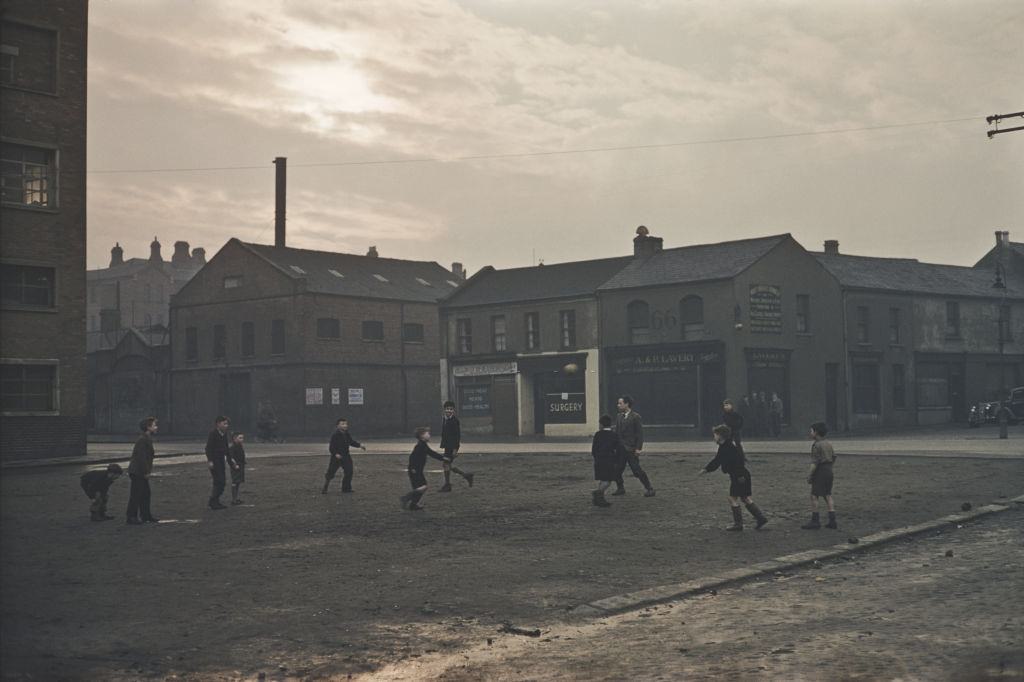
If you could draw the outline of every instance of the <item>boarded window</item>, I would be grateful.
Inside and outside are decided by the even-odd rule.
[[[329,339],[340,339],[341,335],[340,320],[336,318],[317,318],[317,334],[318,338]]]
[[[380,341],[384,340],[384,326],[382,321],[369,321],[362,321],[362,339],[369,341]]]

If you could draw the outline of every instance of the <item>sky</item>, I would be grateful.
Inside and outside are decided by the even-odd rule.
[[[213,254],[231,238],[268,244],[274,241],[274,156],[288,157],[288,246],[363,254],[373,244],[384,257],[464,262],[471,273],[486,265],[513,267],[629,254],[636,226],[643,224],[669,248],[789,232],[810,251],[827,239],[839,239],[841,252],[971,265],[993,245],[997,228],[1024,242],[1024,131],[987,138],[985,115],[1024,111],[1024,5],[1003,0],[713,1],[601,0],[505,0],[477,1],[91,0],[89,45],[88,267],[105,267],[115,240],[129,257],[145,257],[157,235],[166,259],[180,239]]]

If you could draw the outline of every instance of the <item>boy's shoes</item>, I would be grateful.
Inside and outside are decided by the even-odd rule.
[[[450,483],[445,483],[439,490],[439,492],[450,492],[452,491],[452,487]]]
[[[325,483],[321,491],[322,496],[323,495],[326,495],[328,491],[328,484]]]
[[[809,521],[809,522],[801,526],[801,529],[812,530],[821,529],[820,517],[818,512],[813,512]]]
[[[746,505],[746,507],[750,514],[755,518],[756,522],[755,530],[759,530],[765,526],[768,522],[767,518],[755,503],[752,502]]]
[[[351,488],[345,489],[343,488],[341,492],[344,493],[351,493],[355,492]]]
[[[829,518],[828,523],[824,526],[830,529],[836,529],[838,528],[836,520],[836,512],[829,512]]]
[[[218,500],[210,500],[208,505],[211,510],[221,510],[227,508]]]
[[[126,520],[127,525],[142,525],[143,522],[137,518],[127,518],[127,522]]]
[[[648,488],[644,493],[644,497],[654,497],[656,493],[654,489],[652,488]]]
[[[731,507],[734,522],[732,526],[726,527],[726,531],[743,531],[742,510],[738,507]]]
[[[408,504],[410,500],[409,495],[401,495],[400,498],[400,507],[404,510],[408,508]]]
[[[143,523],[159,523],[159,519],[155,517],[151,516],[150,516],[143,519],[142,520]]]
[[[231,505],[235,506],[243,504],[243,500],[235,498],[237,499],[232,500]]]
[[[476,475],[472,473],[468,473],[464,475],[469,487],[473,487],[474,480],[475,476]]]
[[[625,489],[620,487],[615,490],[612,494],[614,496],[622,496],[626,494],[626,493]]]
[[[594,490],[596,491],[592,491],[592,502],[594,506],[603,507],[609,507],[613,504],[609,502],[605,499],[603,492],[599,490]]]

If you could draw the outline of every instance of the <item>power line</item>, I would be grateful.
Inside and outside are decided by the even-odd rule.
[[[655,149],[692,146],[747,142],[838,134],[965,122],[979,120],[979,116],[921,121],[881,125],[786,133],[650,144],[584,148],[496,154],[471,155],[452,157],[424,157],[418,158],[331,162],[291,163],[291,167],[334,167],[458,162],[558,156],[595,153]],[[172,168],[102,169],[86,171],[91,174],[108,174],[229,171],[252,170],[268,170],[272,167],[268,165],[246,165],[211,167]]]

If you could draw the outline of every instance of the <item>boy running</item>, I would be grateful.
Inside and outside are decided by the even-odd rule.
[[[343,468],[342,493],[353,493],[351,485],[354,472],[354,466],[350,451],[350,447],[356,447],[365,452],[366,448],[353,438],[348,430],[349,426],[347,418],[342,417],[337,420],[336,429],[329,442],[329,465],[325,475],[325,481],[321,493],[326,495],[330,483],[339,468]]]
[[[454,459],[458,456],[461,444],[461,424],[455,413],[455,403],[451,401],[446,401],[443,406],[443,419],[442,424],[441,447],[444,454],[443,466],[445,483],[438,492],[448,492],[452,490],[450,478],[453,471],[463,477],[471,488],[473,484],[474,474],[464,472],[454,465]]]
[[[730,476],[730,488],[728,497],[734,521],[733,525],[726,528],[727,531],[742,531],[744,527],[740,501],[744,503],[747,509],[756,520],[756,529],[761,529],[768,521],[752,499],[752,489],[750,473],[745,466],[745,459],[742,452],[731,439],[731,429],[723,424],[713,428],[714,440],[718,445],[718,453],[698,474],[702,475],[713,471],[720,467],[724,473]]]
[[[626,452],[626,457],[620,460],[615,480],[617,488],[613,495],[617,496],[625,494],[624,483],[622,476],[627,464],[635,477],[639,479],[645,488],[644,497],[655,497],[655,491],[646,473],[640,465],[639,459],[644,443],[642,421],[640,415],[633,410],[633,399],[627,394],[618,399],[617,404],[618,414],[615,431],[621,440]]]
[[[825,438],[827,434],[827,425],[821,421],[811,425],[810,436],[814,442],[811,449],[811,466],[807,482],[811,485],[811,504],[812,514],[809,522],[801,526],[802,529],[821,529],[818,507],[819,497],[825,497],[829,518],[826,528],[838,529],[832,494],[833,480],[833,464],[836,458],[832,445]]]
[[[408,474],[412,488],[411,492],[400,497],[401,508],[412,511],[424,509],[419,502],[427,490],[427,482],[424,472],[427,456],[443,462],[445,458],[428,446],[431,435],[429,427],[420,427],[415,430],[417,442],[409,458],[408,467]]]

